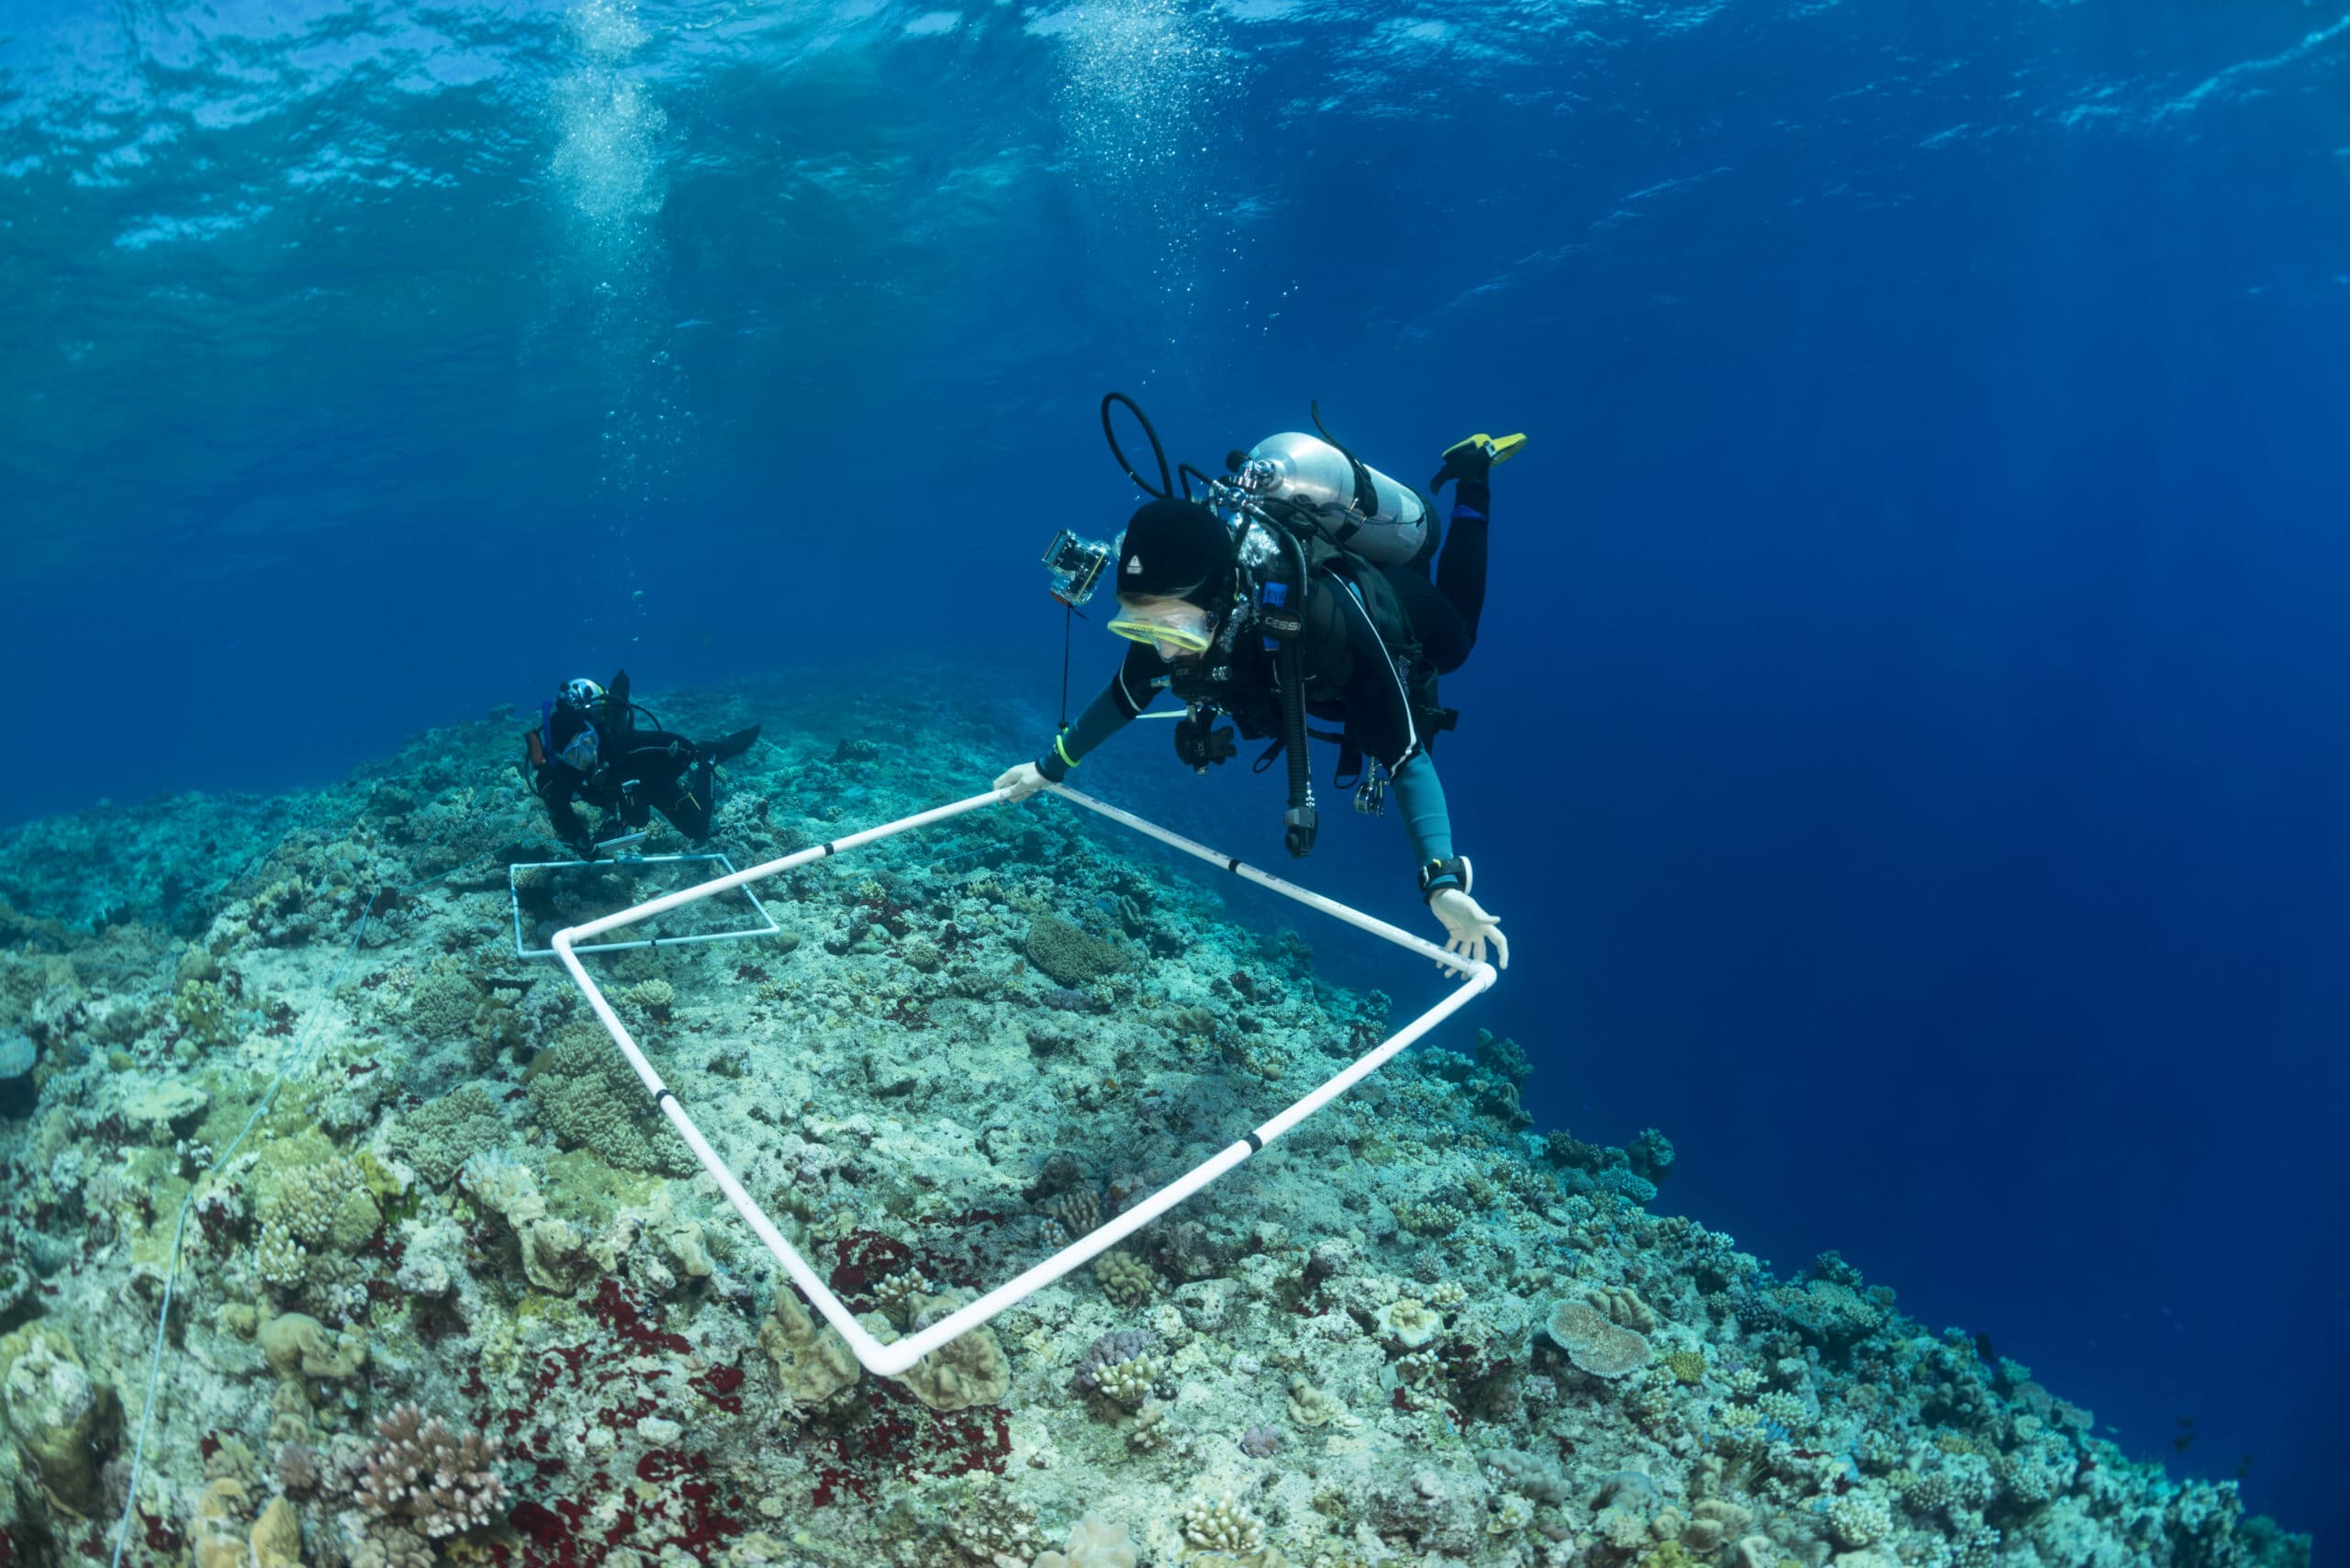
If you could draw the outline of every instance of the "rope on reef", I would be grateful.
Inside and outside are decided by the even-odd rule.
[[[309,1039],[325,1010],[323,1003],[333,996],[363,940],[379,904],[388,890],[402,898],[442,881],[501,851],[487,850],[420,881],[394,890],[379,889],[369,899],[351,939],[326,984],[319,1004],[310,1010],[293,1048],[293,1060],[271,1083],[234,1138],[191,1183],[177,1213],[151,1360],[151,1371],[130,1466],[126,1502],[112,1551],[110,1568],[120,1568],[132,1521],[137,1513],[145,1447],[153,1418],[166,1343],[168,1323],[186,1225],[204,1179],[222,1170],[273,1104],[285,1085],[307,1076],[316,1057]]]

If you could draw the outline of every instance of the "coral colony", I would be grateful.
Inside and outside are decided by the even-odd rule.
[[[1784,1277],[1697,1221],[1660,1211],[1675,1151],[1653,1130],[1619,1148],[1531,1131],[1518,1094],[1536,1061],[1572,1058],[1572,1038],[1516,1044],[1453,1024],[1194,1202],[894,1380],[867,1375],[728,1211],[554,964],[517,957],[507,865],[543,833],[510,767],[516,724],[500,716],[429,734],[340,786],[272,801],[185,797],[0,833],[0,1562],[107,1560],[151,1568],[1778,1568],[2306,1563],[2307,1545],[2243,1514],[2232,1483],[2173,1480],[2095,1436],[2090,1417],[1960,1330],[1929,1330],[1831,1252]],[[1247,927],[1214,879],[1050,802],[988,810],[763,887],[782,935],[598,956],[597,978],[728,1162],[878,1338],[914,1331],[1132,1204],[1383,1036],[1389,1001],[1318,979],[1306,934]],[[762,718],[775,739],[729,776],[719,840],[740,866],[969,792],[1018,743],[907,695],[813,700],[714,690],[665,705],[696,734]],[[530,938],[658,891],[651,865],[520,879]]]

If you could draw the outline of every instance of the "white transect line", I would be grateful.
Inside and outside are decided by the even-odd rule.
[[[552,938],[552,947],[659,1108],[733,1206],[822,1317],[839,1333],[864,1368],[894,1378],[928,1354],[1011,1307],[1175,1207],[1322,1109],[1494,984],[1498,974],[1491,965],[1461,958],[1388,923],[1304,889],[1063,785],[1052,792],[1147,835],[1455,970],[1466,983],[1294,1103],[1166,1187],[1014,1278],[915,1334],[886,1344],[876,1339],[795,1249],[701,1134],[643,1054],[582,964],[578,944],[668,911],[856,847],[1006,801],[1010,790],[990,791],[737,871],[560,932]]]

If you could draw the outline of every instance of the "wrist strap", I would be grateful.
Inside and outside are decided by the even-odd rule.
[[[1431,901],[1436,892],[1447,886],[1460,887],[1465,890],[1467,884],[1467,861],[1457,856],[1447,859],[1432,860],[1422,867],[1418,875],[1418,883],[1425,901]]]

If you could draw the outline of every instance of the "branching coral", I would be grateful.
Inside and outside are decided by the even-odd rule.
[[[554,1134],[564,1148],[592,1148],[610,1164],[621,1169],[684,1176],[699,1170],[691,1153],[671,1127],[656,1114],[643,1089],[600,1026],[590,1022],[566,1025],[534,1066],[538,1069],[529,1086],[529,1099],[540,1121]]]
[[[1855,1491],[1832,1498],[1826,1508],[1830,1530],[1841,1546],[1858,1550],[1873,1545],[1891,1535],[1893,1523],[1889,1508],[1882,1498],[1866,1491]]]
[[[446,1187],[468,1159],[500,1143],[510,1135],[489,1095],[480,1087],[469,1084],[401,1114],[396,1144],[427,1184],[436,1189]]]
[[[1078,1365],[1071,1383],[1073,1391],[1081,1394],[1101,1391],[1099,1374],[1109,1366],[1131,1362],[1150,1349],[1155,1342],[1155,1337],[1145,1329],[1127,1329],[1102,1336],[1094,1341]]]
[[[417,1405],[404,1403],[376,1423],[376,1440],[364,1456],[354,1496],[364,1510],[374,1518],[406,1522],[430,1540],[443,1540],[488,1524],[507,1490],[494,1470],[495,1448],[478,1434],[458,1435],[437,1419],[427,1420]]]
[[[1102,1255],[1095,1262],[1094,1272],[1105,1294],[1113,1304],[1123,1306],[1136,1305],[1157,1293],[1159,1278],[1146,1261],[1121,1251],[1111,1251]]]
[[[1238,1556],[1257,1551],[1262,1543],[1261,1524],[1228,1493],[1213,1499],[1195,1499],[1184,1508],[1180,1524],[1185,1544],[1197,1549]]]
[[[1115,944],[1091,935],[1069,922],[1052,914],[1040,914],[1032,921],[1025,946],[1025,955],[1034,966],[1061,986],[1080,987],[1127,968],[1127,954]]]
[[[1146,1353],[1126,1361],[1113,1362],[1100,1368],[1093,1374],[1096,1386],[1104,1396],[1130,1409],[1139,1406],[1149,1395],[1153,1383],[1165,1368],[1158,1357]]]

